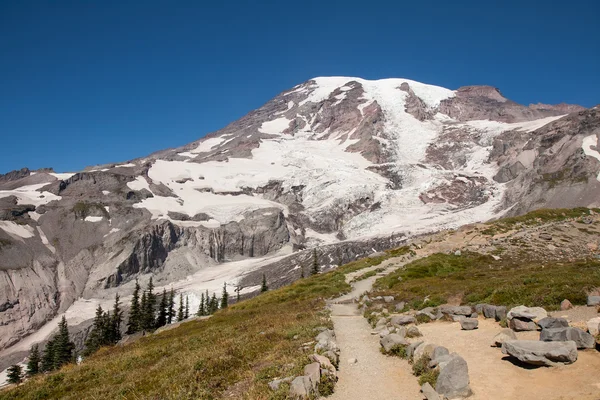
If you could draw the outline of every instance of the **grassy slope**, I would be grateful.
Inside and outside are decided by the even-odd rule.
[[[268,292],[219,312],[208,320],[185,323],[181,327],[144,338],[128,346],[102,349],[79,366],[70,365],[55,373],[35,378],[16,388],[0,392],[0,399],[214,399],[222,398],[251,399],[285,399],[286,386],[274,394],[266,384],[275,378],[302,374],[303,366],[309,363],[308,354],[300,350],[301,344],[315,339],[314,327],[328,325],[328,319],[324,310],[324,299],[339,295],[351,288],[345,281],[345,273],[380,263],[391,256],[400,254],[407,250],[395,250],[380,257],[353,262],[328,273],[311,277],[280,289]]]

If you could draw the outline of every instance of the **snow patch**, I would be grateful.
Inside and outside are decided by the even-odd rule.
[[[46,236],[42,230],[40,226],[38,226],[36,227],[39,234],[42,242],[53,254],[56,253],[56,249],[50,244]]]
[[[21,225],[16,223],[12,221],[0,221],[0,229],[4,230],[9,235],[20,240],[28,238],[34,237],[34,228],[28,225]]]
[[[95,216],[87,216],[85,219],[86,222],[99,222],[103,220],[103,217]]]
[[[194,149],[189,152],[193,154],[194,154],[206,152],[210,152],[214,147],[218,146],[223,143],[226,139],[223,135],[219,137],[205,139]]]
[[[76,174],[74,173],[48,173],[51,175],[55,177],[60,180],[66,180],[70,178]]]
[[[142,176],[137,176],[135,180],[127,183],[127,185],[130,189],[138,191],[144,189],[150,191],[150,188],[148,183],[144,177]]]
[[[583,138],[582,144],[582,148],[586,156],[596,158],[600,162],[600,153],[597,149],[598,143],[598,139],[596,134],[592,134]],[[600,181],[600,172],[597,177],[597,180]],[[596,147],[596,150],[592,149],[592,147]]]
[[[109,195],[110,193],[110,191],[104,190],[102,192],[103,195]]]
[[[258,130],[262,133],[271,134],[278,134],[276,135],[282,134],[282,132],[288,128],[291,121],[285,117],[281,117],[272,121],[264,122]]]

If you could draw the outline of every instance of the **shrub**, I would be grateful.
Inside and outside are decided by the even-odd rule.
[[[335,386],[336,380],[335,376],[327,374],[322,374],[318,386],[318,391],[321,396],[328,396],[334,393]]]
[[[412,367],[413,373],[416,376],[420,376],[430,371],[429,364],[431,360],[430,356],[428,355],[423,355],[422,357],[415,361],[414,362]]]
[[[428,323],[432,321],[430,317],[424,314],[420,314],[416,316],[417,323],[421,324],[426,323]]]
[[[393,346],[387,354],[399,357],[403,359],[407,359],[408,357],[407,350],[407,346],[402,344],[398,344]]]
[[[419,375],[418,384],[422,386],[423,384],[428,383],[433,387],[435,388],[436,383],[439,375],[439,370],[435,369],[430,369],[430,370],[424,373],[420,376]]]

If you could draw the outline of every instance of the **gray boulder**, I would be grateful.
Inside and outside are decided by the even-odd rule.
[[[413,357],[416,349],[417,348],[423,343],[425,342],[421,341],[418,341],[408,345],[406,349],[407,355],[408,359],[409,358]]]
[[[395,305],[395,310],[398,311],[402,311],[405,307],[405,302],[400,302]]]
[[[562,342],[549,342],[526,340],[513,340],[511,341],[505,341],[502,345],[502,353],[516,358],[522,362],[533,365],[552,366],[559,364],[571,364],[577,360],[577,348],[576,343],[572,341]]]
[[[472,394],[469,384],[468,366],[465,360],[461,357],[455,354],[452,358],[440,371],[435,388],[436,392],[451,399],[458,397],[466,397]]]
[[[411,338],[417,337],[421,337],[422,335],[422,334],[419,329],[415,326],[414,325],[409,327],[406,329],[405,336]]]
[[[470,316],[470,318],[478,318],[479,316],[480,315],[476,312],[473,312]]]
[[[533,331],[537,330],[537,326],[536,323],[531,320],[527,319],[519,318],[514,318],[510,319],[509,326],[512,330],[517,331]]]
[[[449,355],[450,354],[448,349],[446,347],[442,346],[439,346],[435,347],[431,355],[431,359],[434,360],[435,360],[443,356]]]
[[[311,385],[311,389],[313,393],[317,391],[318,383],[319,385],[321,374],[321,370],[319,362],[313,362],[313,363],[306,365],[304,369],[304,376],[308,377]]]
[[[419,346],[415,348],[413,355],[413,360],[418,360],[424,356],[427,356],[431,357],[432,354],[435,348],[439,346],[435,344],[427,342],[422,342]]]
[[[427,307],[417,312],[416,316],[423,315],[424,315],[428,317],[432,320],[434,320],[438,319],[436,314],[434,313],[435,309],[432,307]]]
[[[438,308],[443,314],[460,315],[465,316],[469,316],[471,315],[473,311],[471,307],[469,306],[442,306]]]
[[[428,382],[427,382],[421,386],[421,391],[426,399],[427,400],[439,400],[442,398]]]
[[[460,320],[460,323],[462,330],[473,330],[477,328],[478,326],[478,320],[474,318],[464,318]]]
[[[568,327],[569,325],[568,321],[564,318],[559,318],[547,317],[538,321],[538,325],[541,329],[545,329],[560,328]]]
[[[527,307],[522,305],[512,308],[507,314],[507,319],[512,320],[510,319],[517,318],[532,320],[539,320],[548,316],[546,310],[540,307]]]
[[[392,325],[397,325],[399,326],[406,325],[417,322],[415,318],[416,317],[405,315],[395,315],[393,316],[392,316],[390,321]]]
[[[591,295],[587,297],[587,305],[590,306],[595,306],[600,305],[600,296],[595,296]]]
[[[479,314],[483,314],[483,309],[485,305],[486,307],[486,304],[478,304],[473,308],[475,308],[475,312],[477,312]]]
[[[501,320],[506,318],[507,316],[507,307],[505,306],[496,306],[495,315],[495,320],[497,321],[501,321]]]
[[[494,318],[495,320],[496,310],[496,306],[494,305],[485,304],[484,306],[483,304],[483,314],[485,318]]]
[[[394,346],[399,345],[406,345],[410,344],[405,340],[405,338],[397,334],[390,334],[380,339],[380,345],[384,348],[385,352],[389,352]]]
[[[277,391],[282,383],[288,383],[290,382],[295,378],[291,377],[286,377],[288,378],[276,379],[268,383],[269,387],[274,391]]]
[[[492,347],[501,347],[504,342],[510,340],[517,340],[516,333],[515,335],[514,331],[508,328],[504,328],[495,336],[492,342]]]
[[[300,376],[293,379],[290,384],[289,397],[292,399],[308,399],[311,394],[312,396],[312,386],[309,377],[305,376]]]
[[[600,317],[595,317],[587,321],[587,326],[589,333],[593,336],[597,336],[600,332]]]
[[[394,301],[394,297],[392,296],[383,296],[383,299],[385,303],[392,303]]]
[[[541,330],[540,340],[546,342],[562,342],[571,341],[575,342],[578,349],[595,348],[595,340],[593,336],[586,332],[578,328],[572,327],[559,327],[557,328],[549,328]]]

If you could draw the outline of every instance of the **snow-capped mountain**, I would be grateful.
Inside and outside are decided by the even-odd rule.
[[[242,294],[255,291],[265,270],[273,287],[299,278],[299,269],[309,254],[302,249],[318,247],[322,265],[329,267],[391,246],[411,235],[489,219],[507,212],[518,213],[545,206],[596,206],[598,201],[600,157],[597,146],[600,118],[598,107],[586,110],[578,106],[520,105],[505,98],[496,88],[476,85],[452,90],[403,79],[366,80],[357,78],[329,77],[312,79],[285,92],[234,123],[184,147],[167,150],[121,164],[94,166],[78,173],[59,174],[49,170],[30,171],[25,169],[0,176],[0,348],[4,356],[26,351],[31,342],[41,340],[54,328],[57,316],[65,312],[72,325],[92,317],[97,303],[110,302],[115,292],[128,295],[137,276],[144,282],[152,273],[158,286],[172,286],[192,296],[205,290],[218,291],[225,282],[243,287]]]

